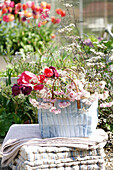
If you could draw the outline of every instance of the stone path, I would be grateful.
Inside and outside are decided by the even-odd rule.
[[[5,70],[6,69],[6,65],[7,65],[5,61],[1,55],[0,57],[0,71]]]

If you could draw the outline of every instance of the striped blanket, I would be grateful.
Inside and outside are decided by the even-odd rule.
[[[42,139],[40,136],[39,130],[39,126],[34,124],[34,125],[29,124],[27,125],[12,125],[9,130],[4,140],[2,147],[2,166],[4,167],[9,165],[11,166],[13,170],[27,170],[52,169],[50,170],[59,169],[70,170],[74,169],[78,170],[79,169],[83,170],[87,169],[89,170],[93,169],[104,170],[104,152],[103,148],[105,145],[107,141],[107,134],[101,129],[97,129],[93,135],[89,138],[81,138],[77,137],[73,138],[61,138],[63,137],[48,138]]]
[[[10,167],[14,170],[40,170],[44,169],[49,170],[49,169],[53,170],[57,169],[58,170],[83,170],[87,169],[92,170],[103,170],[105,169],[104,160],[104,156],[105,156],[103,148],[91,149],[87,150],[68,147],[45,147],[31,146],[25,145],[20,148],[20,150],[18,156],[11,162]]]

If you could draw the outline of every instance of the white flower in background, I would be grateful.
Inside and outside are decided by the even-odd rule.
[[[99,96],[99,99],[106,100],[107,99],[109,95],[109,91],[104,91],[104,93],[103,94],[99,94],[98,98]]]
[[[87,90],[83,90],[81,91],[82,95],[83,96],[87,98],[91,97],[90,96],[90,92],[86,91]]]
[[[113,60],[113,53],[110,57],[110,60]]]
[[[99,84],[99,85],[103,90],[105,88],[106,82],[104,81],[100,81]]]
[[[99,104],[101,105],[99,106],[104,108],[107,107],[111,107],[113,104],[113,100],[112,102],[106,103]]]
[[[95,49],[91,48],[90,51],[94,53],[96,53]]]

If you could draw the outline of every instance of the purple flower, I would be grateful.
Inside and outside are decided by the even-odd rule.
[[[93,44],[90,39],[87,39],[83,41],[83,45],[84,44],[90,47],[94,47]]]
[[[14,84],[12,87],[12,95],[15,96],[19,95],[21,92],[20,86],[18,84]]]
[[[98,41],[102,41],[103,39],[103,37],[98,37]]]
[[[24,16],[22,19],[23,23],[24,22],[26,21],[26,17]]]
[[[35,15],[37,15],[37,12],[33,10],[32,13]]]
[[[27,86],[23,85],[21,86],[22,94],[27,95],[29,95],[31,92],[32,91],[32,87],[31,86]]]
[[[57,71],[55,67],[51,66],[49,68],[51,69],[53,73],[53,77],[59,77],[59,73]]]
[[[27,95],[29,95],[31,93],[32,89],[32,87],[27,85],[22,85],[14,84],[12,87],[12,95],[15,96],[16,96],[22,93],[22,94]]]

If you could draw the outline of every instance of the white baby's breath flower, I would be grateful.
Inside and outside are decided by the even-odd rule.
[[[25,95],[21,93],[21,94],[18,95],[18,98],[23,99],[25,99]]]
[[[66,7],[72,7],[72,4],[69,4],[68,3],[64,4]]]
[[[113,60],[113,54],[112,54],[109,59],[112,60]]]
[[[94,53],[96,53],[95,49],[91,48],[90,51]]]
[[[103,46],[99,44],[96,46],[99,47],[103,49]]]

